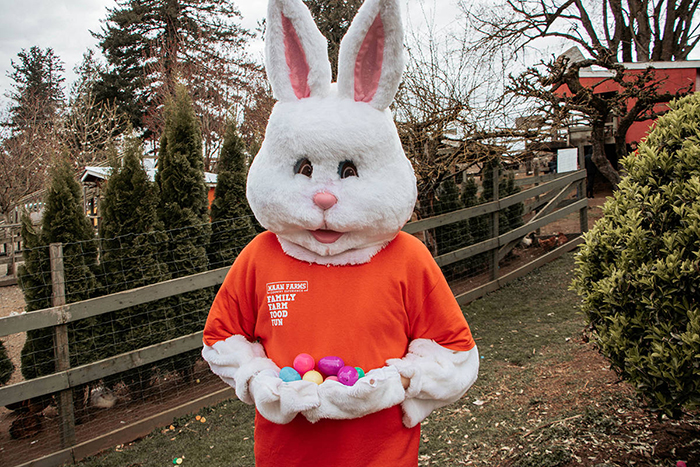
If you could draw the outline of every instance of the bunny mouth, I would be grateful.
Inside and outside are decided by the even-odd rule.
[[[336,242],[344,233],[331,230],[323,229],[319,229],[317,230],[310,230],[311,235],[320,243],[329,244]]]

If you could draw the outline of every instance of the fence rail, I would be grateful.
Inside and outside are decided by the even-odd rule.
[[[498,263],[523,237],[555,221],[579,212],[580,232],[587,230],[587,200],[582,185],[585,179],[585,171],[580,170],[558,177],[550,176],[532,177],[519,181],[520,186],[536,185],[513,195],[499,199],[496,186],[494,201],[407,224],[403,231],[413,234],[460,222],[479,216],[489,216],[493,223],[491,238],[435,257],[438,266],[447,266],[479,254],[491,252],[491,280],[485,284],[457,296],[458,303],[464,304],[489,292],[576,247],[581,241],[579,236],[532,262],[506,274],[499,274]],[[63,304],[59,298],[51,308],[0,318],[0,337],[49,327],[55,330],[55,347],[60,361],[67,365],[67,324],[108,313],[222,284],[229,266],[75,303]],[[60,393],[59,411],[62,417],[70,418],[72,414],[71,390],[76,387],[196,349],[202,346],[201,331],[72,368],[63,366],[56,373],[0,388],[0,407],[42,396]],[[525,224],[498,236],[498,212],[522,202],[524,215],[530,218]],[[74,427],[69,421],[61,424],[63,445],[61,450],[56,452],[56,463],[67,450],[76,445]],[[57,268],[60,275],[59,256],[52,255],[52,269]],[[61,284],[61,278],[56,275],[55,284]],[[60,289],[53,292],[60,297]]]

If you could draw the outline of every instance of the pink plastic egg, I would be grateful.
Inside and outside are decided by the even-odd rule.
[[[359,378],[358,372],[356,368],[351,366],[344,366],[337,372],[338,381],[347,386],[351,386],[355,384]]]
[[[324,380],[326,381],[330,380],[335,381],[339,381],[337,376],[329,376]]]
[[[343,360],[339,357],[335,356],[328,356],[320,359],[318,363],[318,369],[324,374],[328,376],[337,375],[338,371],[345,365]]]
[[[304,375],[307,372],[314,369],[315,363],[314,358],[310,355],[306,353],[301,353],[295,357],[293,363],[293,367],[300,375]]]

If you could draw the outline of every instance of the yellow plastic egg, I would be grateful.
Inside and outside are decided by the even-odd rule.
[[[323,381],[323,377],[320,372],[313,370],[309,370],[311,371],[307,371],[303,376],[302,379],[306,381],[310,381],[320,385]]]

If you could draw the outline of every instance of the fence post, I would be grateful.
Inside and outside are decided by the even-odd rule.
[[[588,207],[587,205],[579,211],[580,225],[581,234],[588,231]],[[578,185],[577,192],[577,198],[578,200],[586,198],[587,200],[587,181],[588,173],[587,177],[581,180]],[[578,150],[578,154],[579,170],[585,169],[585,152],[583,146],[579,144]]]
[[[58,401],[60,421],[60,437],[62,449],[76,444],[75,427],[75,419],[72,388],[60,391]],[[65,279],[63,259],[63,249],[61,243],[51,243],[50,248],[50,256],[52,287],[52,306],[64,306],[66,302],[65,293]],[[63,324],[54,327],[54,352],[57,371],[63,371],[70,368],[70,360],[68,334],[68,324]]]
[[[491,276],[491,280],[497,280],[499,276],[499,246],[497,246],[491,250],[490,266]],[[495,164],[493,171],[493,197],[494,201],[499,202],[500,164]],[[498,238],[499,234],[499,221],[500,209],[492,212],[491,233],[491,238]]]
[[[8,267],[7,275],[12,276],[16,276],[16,272],[15,247],[16,238],[13,230],[10,228],[10,246],[8,254],[10,255],[10,263]]]

